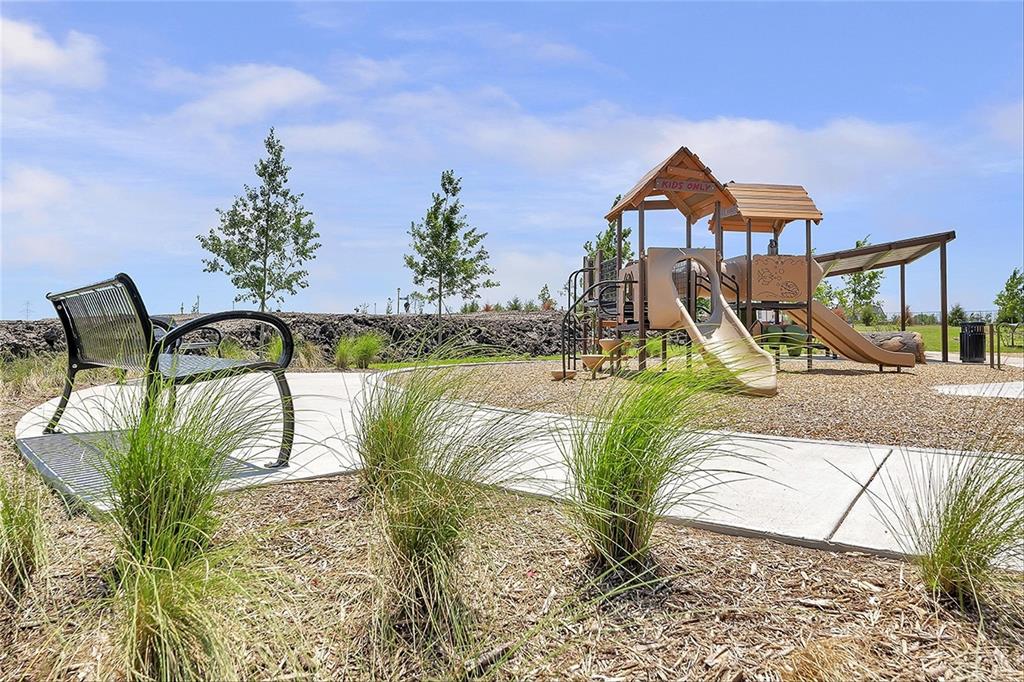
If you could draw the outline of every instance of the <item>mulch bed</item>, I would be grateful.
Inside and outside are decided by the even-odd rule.
[[[853,362],[816,360],[814,369],[808,372],[804,360],[785,361],[778,375],[779,394],[771,398],[725,394],[718,403],[723,411],[703,416],[700,426],[772,435],[908,446],[991,450],[1024,455],[1024,399],[969,397],[940,394],[931,388],[938,385],[1020,381],[1024,376],[1024,369],[1010,366],[998,371],[985,366],[950,364],[926,364],[898,373],[891,370],[884,373]],[[628,380],[602,375],[594,382],[582,368],[574,381],[551,381],[550,370],[562,368],[558,360],[523,364],[494,365],[466,369],[475,373],[473,381],[466,384],[467,397],[487,404],[564,413],[588,409]]]
[[[463,594],[478,617],[479,652],[504,651],[509,644],[521,643],[494,672],[499,680],[778,680],[783,679],[1020,680],[1024,674],[1024,625],[991,620],[983,627],[973,618],[932,602],[906,563],[857,554],[837,554],[718,534],[662,523],[655,529],[660,572],[670,578],[659,588],[632,592],[603,603],[588,601],[594,593],[585,553],[555,503],[498,493],[487,503],[465,563]],[[298,666],[281,671],[278,679],[367,679],[375,673],[394,680],[461,676],[466,652],[452,654],[452,662],[424,671],[416,657],[395,657],[384,670],[370,670],[367,633],[375,584],[371,557],[375,524],[352,476],[240,491],[221,498],[226,525],[221,538],[249,543],[254,569],[282,577],[272,599],[280,613],[278,638],[293,647]],[[0,612],[0,680],[35,679],[32,666],[53,623],[71,623],[79,606],[102,591],[112,549],[104,527],[82,515],[69,515],[55,498],[46,510],[50,536],[50,561],[21,607]],[[3,406],[0,475],[20,465],[10,434],[25,406]],[[517,366],[507,378],[532,377],[529,385],[547,388],[538,366]],[[799,377],[783,377],[782,395],[801,379],[818,386],[827,376]],[[274,646],[275,638],[254,632],[253,647]],[[901,381],[920,375],[886,375],[881,379]],[[603,380],[592,386],[611,386],[614,380]],[[935,383],[948,383],[947,377],[933,376]]]

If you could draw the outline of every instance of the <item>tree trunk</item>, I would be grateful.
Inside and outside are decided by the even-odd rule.
[[[438,348],[442,343],[443,338],[442,333],[442,303],[443,299],[442,292],[442,275],[439,271],[438,278],[438,287],[437,291],[438,297],[438,312],[437,316],[438,326]]]

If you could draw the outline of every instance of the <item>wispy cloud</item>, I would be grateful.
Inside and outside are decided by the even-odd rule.
[[[283,142],[289,150],[338,154],[354,153],[359,154],[371,154],[379,152],[384,146],[384,138],[373,124],[367,121],[351,120],[342,120],[331,123],[311,125],[298,125],[282,127],[279,131]]]
[[[573,44],[548,37],[539,32],[525,32],[510,30],[495,23],[465,23],[419,28],[400,28],[393,31],[391,35],[394,39],[410,42],[431,43],[445,42],[454,40],[467,41],[488,50],[504,53],[517,58],[524,58],[547,62],[598,66],[598,60],[588,52]]]
[[[320,101],[328,95],[329,89],[317,78],[291,67],[267,64],[243,64],[217,68],[202,74],[176,69],[161,69],[152,81],[159,87],[181,91],[192,95],[192,99],[183,104],[173,113],[173,117],[194,127],[229,127],[261,120],[270,114],[291,108],[304,107]]]
[[[0,16],[0,36],[2,40],[2,59],[4,78],[14,80],[29,79],[32,84],[59,85],[80,88],[93,88],[102,85],[105,79],[106,67],[102,57],[103,47],[95,37],[73,30],[68,32],[63,43],[53,38],[37,25]]]

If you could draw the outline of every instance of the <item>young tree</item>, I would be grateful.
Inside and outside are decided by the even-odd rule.
[[[307,287],[308,271],[302,267],[306,261],[314,259],[320,245],[311,212],[305,210],[301,203],[303,193],[293,193],[287,186],[290,167],[285,164],[283,147],[272,127],[264,142],[268,158],[258,160],[254,169],[261,183],[256,188],[245,185],[241,196],[237,196],[229,210],[217,209],[221,224],[197,238],[205,250],[212,254],[212,258],[203,259],[205,272],[224,272],[239,291],[234,301],[252,301],[264,312],[271,301],[283,302],[285,294],[294,295],[298,289]]]
[[[446,170],[441,175],[441,193],[434,193],[432,203],[423,221],[411,224],[409,232],[413,254],[404,255],[405,265],[413,272],[413,281],[417,286],[428,285],[427,300],[436,301],[439,330],[445,296],[459,294],[465,299],[473,299],[481,288],[497,287],[498,283],[487,277],[495,273],[488,263],[489,254],[481,243],[487,235],[470,226],[458,198],[461,188],[461,178],[456,178],[453,170]]]
[[[951,307],[948,313],[947,320],[950,325],[958,326],[967,321],[967,315],[963,307],[958,302]]]
[[[593,257],[600,251],[602,260],[614,259],[616,254],[615,231],[615,225],[614,221],[608,221],[607,227],[596,235],[595,241],[586,241],[583,247],[587,257]],[[633,252],[630,240],[632,229],[624,225],[622,229],[623,253],[623,263],[633,259]],[[621,199],[621,195],[617,195],[612,204],[613,208]]]
[[[866,309],[870,309],[879,305],[876,300],[885,274],[882,270],[871,270],[864,272],[857,272],[842,276],[845,286],[842,292],[836,292],[840,305],[853,311],[855,316],[860,316]],[[870,244],[869,235],[857,241],[855,247],[859,248]]]
[[[551,296],[549,288],[547,284],[544,284],[538,296],[539,305],[542,310],[547,311],[553,310],[556,306],[556,301]]]
[[[1003,289],[996,296],[994,302],[997,307],[996,322],[1019,323],[1024,321],[1024,273],[1019,268],[1015,268],[1005,283]]]

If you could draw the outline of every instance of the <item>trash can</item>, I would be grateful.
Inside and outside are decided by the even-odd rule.
[[[960,347],[960,360],[964,363],[983,363],[985,359],[985,324],[982,322],[968,322],[960,324],[960,333],[959,337]]]

